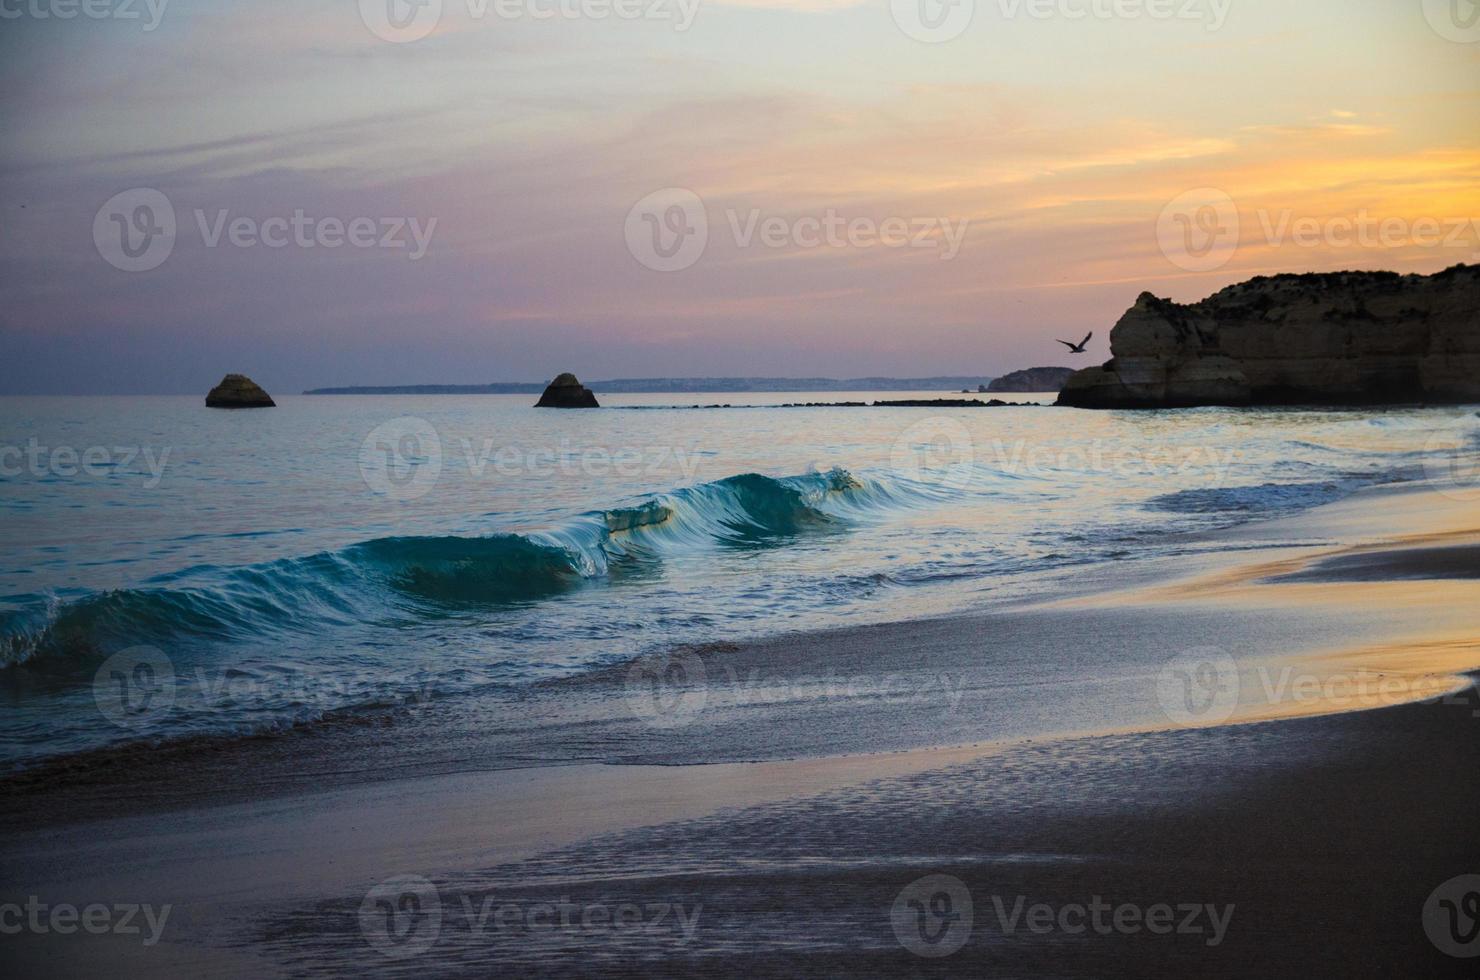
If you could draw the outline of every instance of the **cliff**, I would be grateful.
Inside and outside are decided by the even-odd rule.
[[[1480,402],[1480,266],[1457,266],[1432,276],[1361,272],[1261,277],[1227,288],[1196,304],[1182,305],[1144,293],[1111,331],[1111,361],[1073,374],[1060,394],[1059,405],[1095,408],[1151,408],[1217,405],[1440,403]]]
[[[1055,367],[1036,367],[1010,373],[994,380],[987,388],[987,392],[1010,392],[1019,393],[1058,392],[1075,372],[1073,368]]]

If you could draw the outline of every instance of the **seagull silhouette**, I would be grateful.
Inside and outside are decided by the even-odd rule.
[[[1059,340],[1058,342],[1070,348],[1071,352],[1078,354],[1086,353],[1086,349],[1088,344],[1095,334],[1091,332],[1078,345],[1067,341]]]

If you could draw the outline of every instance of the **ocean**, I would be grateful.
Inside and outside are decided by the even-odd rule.
[[[1084,570],[1207,548],[1199,533],[1331,502],[1364,486],[1472,474],[1480,423],[1473,408],[1335,411],[1202,409],[1170,412],[1085,412],[1047,407],[1052,395],[1003,397],[1046,404],[992,408],[778,407],[787,402],[959,397],[944,393],[606,395],[603,411],[533,410],[529,395],[284,397],[273,410],[207,411],[197,397],[0,398],[0,763],[10,769],[125,743],[255,735],[355,712],[370,716],[408,703],[507,696],[524,686],[601,670],[653,651],[987,608],[1062,589]]]

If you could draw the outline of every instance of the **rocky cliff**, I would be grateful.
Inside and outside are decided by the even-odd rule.
[[[1054,392],[1060,391],[1069,377],[1075,373],[1074,369],[1061,367],[1035,367],[1014,372],[995,379],[985,388],[989,392],[1008,392],[1021,393]]]
[[[1072,375],[1057,404],[1093,408],[1152,408],[1209,405],[1444,403],[1480,402],[1480,266],[1457,266],[1432,276],[1361,272],[1261,277],[1227,288],[1196,304],[1182,305],[1144,293],[1111,331],[1111,361]]]

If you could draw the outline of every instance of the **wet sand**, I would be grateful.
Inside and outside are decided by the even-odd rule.
[[[682,652],[705,676],[661,690],[656,716],[633,715],[631,667],[522,697],[503,720],[432,713],[196,751],[181,759],[122,755],[4,785],[3,900],[171,902],[175,916],[154,947],[117,936],[3,938],[32,975],[65,975],[119,958],[150,975],[707,975],[1275,976],[1461,976],[1476,963],[1443,955],[1424,931],[1423,906],[1439,885],[1480,869],[1480,707],[1469,672],[1480,665],[1480,585],[1464,556],[1480,525],[1474,504],[1415,489],[1368,494],[1299,517],[1227,533],[1225,553],[1205,552],[1028,608]],[[1112,684],[1080,675],[1075,651],[1090,643],[1119,645],[1131,667]],[[1014,658],[1058,658],[1053,697],[1032,699],[1010,683]],[[380,883],[407,874],[392,890],[389,920],[365,896]],[[1073,929],[1103,901],[1109,926]],[[639,918],[611,927],[610,910],[636,906]],[[1163,905],[1184,925],[1161,934]]]

